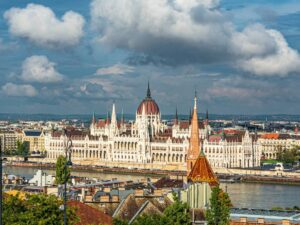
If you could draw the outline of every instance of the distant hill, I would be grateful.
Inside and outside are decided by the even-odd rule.
[[[8,120],[12,121],[23,120],[33,120],[37,121],[42,120],[60,120],[65,119],[69,120],[74,119],[80,120],[85,122],[91,120],[92,114],[71,114],[67,115],[51,114],[21,114],[15,113],[11,114],[7,113],[0,113],[0,120]],[[210,114],[209,117],[210,120],[226,120],[245,121],[252,120],[267,121],[265,120],[272,121],[300,121],[300,115],[293,115],[279,114],[269,115],[265,114],[261,115],[230,115],[214,114]],[[125,114],[124,116],[126,120],[133,120],[136,116],[132,114]],[[162,115],[162,119],[166,120],[170,120],[174,118],[174,115]],[[179,115],[179,119],[187,119],[190,117],[187,115]],[[96,115],[97,118],[106,118],[106,113],[101,115]],[[205,118],[205,114],[200,113],[199,116],[201,118]],[[119,118],[122,115],[118,115]]]

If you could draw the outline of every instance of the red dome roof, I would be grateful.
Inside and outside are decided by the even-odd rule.
[[[138,107],[137,112],[137,114],[142,114],[143,108],[143,104],[145,108],[145,113],[148,114],[159,114],[159,108],[156,102],[151,98],[145,98],[140,104]]]
[[[143,104],[145,108],[145,113],[149,115],[150,114],[159,114],[159,108],[157,104],[154,99],[151,98],[151,94],[150,90],[149,83],[148,81],[148,86],[146,98],[142,101],[138,107],[137,112],[137,114],[142,114],[143,108]]]

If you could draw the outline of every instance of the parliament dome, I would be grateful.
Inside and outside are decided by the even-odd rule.
[[[159,108],[157,104],[153,98],[152,100],[150,88],[148,83],[147,95],[146,96],[139,105],[137,109],[137,114],[142,114],[143,108],[144,106],[145,108],[145,114],[149,115],[152,114],[158,114],[160,113]]]

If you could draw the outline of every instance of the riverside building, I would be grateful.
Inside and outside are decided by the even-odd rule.
[[[187,154],[191,132],[191,125],[190,121],[180,121],[176,113],[172,126],[162,122],[160,110],[158,105],[151,95],[149,83],[146,96],[137,107],[135,121],[131,122],[126,122],[122,116],[118,121],[115,104],[112,105],[112,114],[105,119],[98,119],[93,115],[88,133],[74,130],[60,131],[52,131],[45,135],[45,148],[47,152],[47,160],[54,163],[59,155],[64,155],[66,141],[69,136],[72,140],[72,160],[75,164],[90,165],[98,165],[118,167],[156,169],[175,170],[187,170],[187,159]],[[239,167],[246,168],[255,167],[260,165],[260,152],[256,142],[255,136],[251,136],[248,132],[240,132],[236,134],[213,134],[207,116],[205,120],[198,122],[198,128],[199,142],[212,167],[229,168]],[[195,95],[194,106],[197,110],[197,98]]]

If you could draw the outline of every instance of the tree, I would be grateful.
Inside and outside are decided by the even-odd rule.
[[[285,163],[290,163],[292,164],[298,159],[299,149],[297,146],[294,146],[294,147],[290,149],[286,149],[280,150],[278,151],[277,160],[282,162]]]
[[[70,181],[70,174],[71,170],[70,167],[66,166],[67,160],[65,156],[60,155],[57,159],[56,166],[56,175],[55,180],[56,184],[64,184],[66,180],[69,181]],[[65,172],[66,169],[66,174]]]
[[[230,214],[231,201],[230,200],[228,194],[222,191],[219,186],[215,186],[217,187],[212,188],[212,194],[210,200],[210,207],[206,212],[206,219],[209,225],[225,225],[229,224]]]
[[[17,155],[23,156],[25,158],[28,156],[29,152],[29,143],[25,141],[26,142],[22,142],[18,140],[17,143]]]
[[[118,218],[114,218],[113,221],[113,225],[127,225],[130,224],[126,221],[122,220]]]
[[[131,224],[136,225],[161,225],[166,224],[168,223],[163,223],[163,218],[165,218],[161,215],[141,215],[143,216],[140,216]]]
[[[172,224],[177,225],[186,224],[186,225],[190,224],[190,220],[189,209],[187,203],[184,203],[180,201],[176,194],[173,193],[174,203],[167,207],[164,211],[163,224]]]
[[[63,204],[63,201],[52,195],[39,194],[35,195],[36,194],[28,195],[28,193],[24,199],[20,198],[19,195],[14,196],[8,195],[4,196],[3,209],[3,224],[18,225],[62,225],[64,222],[63,211],[58,208]],[[75,208],[67,207],[68,224],[71,225],[77,223],[79,220],[75,213]]]

